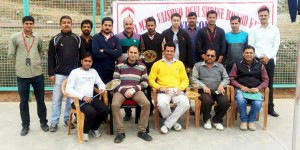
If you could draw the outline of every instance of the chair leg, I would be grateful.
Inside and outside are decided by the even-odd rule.
[[[186,112],[186,129],[190,128],[189,127],[189,115],[190,111],[188,110],[190,110],[189,108]]]
[[[231,110],[227,110],[226,115],[226,128],[230,127],[229,126],[229,115],[230,117],[229,112]]]
[[[236,106],[237,105],[233,104],[231,106],[231,128],[234,128],[234,124],[236,113]],[[232,103],[233,103],[233,102],[232,101]]]
[[[199,99],[196,99],[195,102],[195,124],[196,128],[199,128],[200,124],[200,107],[198,106],[202,105],[199,103],[201,103]]]
[[[77,120],[77,131],[78,133],[77,132],[78,138],[79,143],[83,143],[83,135],[84,121],[84,113],[80,113],[76,115],[78,116]]]
[[[159,119],[159,113],[160,113],[157,107],[158,106],[155,106],[154,113],[155,113],[154,116],[154,129],[157,130],[158,130],[159,126],[159,121],[160,117]]]
[[[264,115],[264,122],[263,129],[266,130],[267,129],[267,125],[268,113],[268,103],[265,103],[263,107]]]
[[[70,135],[70,128],[72,120],[72,117],[73,113],[69,113],[69,117],[68,126],[68,135]]]
[[[110,98],[109,99],[109,117],[110,117],[109,121],[110,127],[109,126],[110,131],[110,135],[113,135],[113,117],[112,113],[111,104],[112,102]],[[108,95],[109,97],[109,94]]]

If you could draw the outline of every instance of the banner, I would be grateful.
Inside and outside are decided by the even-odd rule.
[[[123,19],[129,16],[133,18],[134,22],[134,32],[139,33],[143,33],[147,31],[145,27],[147,17],[153,16],[157,22],[157,26],[156,30],[161,33],[164,29],[170,28],[171,24],[170,18],[173,13],[179,13],[182,17],[180,25],[182,29],[188,25],[187,21],[187,17],[188,13],[192,11],[197,14],[197,27],[203,27],[207,25],[206,17],[206,13],[210,10],[216,10],[218,18],[216,24],[227,32],[231,30],[230,25],[230,16],[235,15],[240,16],[241,20],[241,24],[240,28],[245,31],[247,31],[253,26],[259,23],[258,15],[257,12],[259,8],[263,6],[267,6],[270,10],[270,17],[269,22],[274,25],[276,25],[277,17],[277,0],[225,0],[219,1],[204,0],[200,1],[113,1],[113,17],[115,21],[114,26],[114,33],[118,33],[123,31]]]

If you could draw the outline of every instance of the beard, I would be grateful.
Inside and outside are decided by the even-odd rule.
[[[91,32],[86,30],[81,32],[84,33],[82,34],[86,36],[90,35]]]

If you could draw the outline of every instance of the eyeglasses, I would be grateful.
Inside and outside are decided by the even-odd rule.
[[[214,58],[216,56],[212,55],[206,55],[206,57],[209,57]]]

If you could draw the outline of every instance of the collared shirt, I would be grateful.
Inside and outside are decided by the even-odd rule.
[[[85,48],[86,52],[92,52],[92,36],[90,36],[90,38],[87,42],[86,39],[81,35],[80,37],[82,41]]]
[[[279,48],[280,42],[280,35],[279,30],[276,26],[270,25],[269,24],[266,28],[262,27],[263,26],[259,24],[251,28],[249,33],[248,44],[253,46],[255,49],[255,56],[258,58],[265,56],[266,56],[270,59],[274,58],[274,62],[276,65],[276,56]]]
[[[41,37],[38,33],[34,32],[33,32],[31,36],[28,36],[24,34],[24,38],[26,42],[28,50],[30,47],[29,55],[27,52],[26,47],[24,43],[22,32],[18,32],[12,36],[9,42],[8,57],[8,58],[15,66],[16,75],[21,78],[29,78],[37,76],[42,74],[42,65],[41,58],[45,56],[45,51],[42,46],[43,41]],[[26,65],[26,59],[29,58],[30,60],[30,65]],[[30,48],[31,44],[33,46]]]
[[[173,56],[173,59],[171,61],[167,61],[163,56],[162,61],[169,65],[175,62],[176,62],[176,60]]]
[[[229,78],[227,73],[223,65],[215,62],[212,67],[208,67],[204,61],[203,62],[199,62],[195,64],[192,72],[192,76],[191,81],[195,84],[201,89],[206,86],[207,87],[211,90],[217,90],[218,86],[221,84],[225,87],[228,83],[229,85]]]

